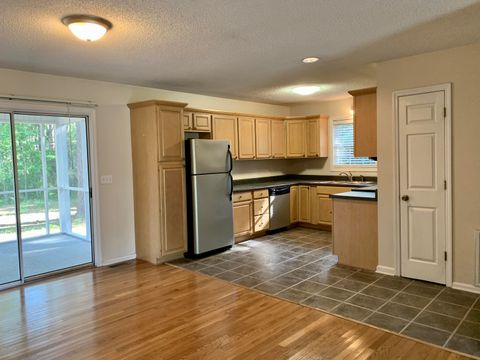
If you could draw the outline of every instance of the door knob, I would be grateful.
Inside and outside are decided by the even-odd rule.
[[[409,196],[408,195],[404,195],[400,198],[404,201],[408,201],[409,200]]]

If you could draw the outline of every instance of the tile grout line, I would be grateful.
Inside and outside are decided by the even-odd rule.
[[[453,337],[457,332],[460,327],[465,321],[467,317],[470,313],[478,301],[479,304],[480,302],[480,297],[477,297],[476,299],[469,308],[468,310],[460,321],[458,325],[456,327],[452,332],[443,345],[445,348],[448,343]],[[460,334],[459,334],[459,336],[464,336]],[[480,339],[475,339],[478,341],[480,340]]]
[[[421,310],[417,315],[410,320],[399,332],[399,333],[403,333],[403,331],[413,323],[428,307],[431,304],[445,291],[446,287],[444,287],[441,291],[434,296]]]

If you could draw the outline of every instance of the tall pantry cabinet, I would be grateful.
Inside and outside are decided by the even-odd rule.
[[[185,179],[183,109],[188,104],[176,102],[153,100],[129,104],[131,119],[131,132],[133,171],[136,253],[138,258],[157,264],[181,256],[186,249],[186,214]]]

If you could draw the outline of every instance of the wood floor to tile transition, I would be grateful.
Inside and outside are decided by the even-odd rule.
[[[367,359],[466,359],[466,357],[393,334],[336,317],[317,310],[278,299],[213,278],[167,265],[154,266],[144,262],[136,262],[115,267],[88,270],[0,292],[0,359]]]

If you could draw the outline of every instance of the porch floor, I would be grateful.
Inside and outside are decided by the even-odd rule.
[[[23,240],[24,263],[25,273],[25,277],[41,274],[74,266],[88,263],[92,261],[92,254],[90,241],[83,240],[66,234],[56,234],[56,235],[27,239]],[[19,278],[18,268],[17,241],[8,241],[6,242],[0,242],[0,284],[13,281]]]

